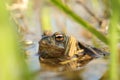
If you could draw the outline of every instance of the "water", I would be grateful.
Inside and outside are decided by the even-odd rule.
[[[47,71],[43,71],[40,64],[37,53],[38,51],[38,46],[39,48],[38,42],[40,39],[42,34],[40,25],[39,16],[38,18],[39,13],[36,13],[37,11],[31,16],[33,17],[29,18],[31,21],[28,20],[29,31],[30,31],[34,34],[26,34],[24,37],[24,38],[33,42],[31,45],[26,46],[27,61],[28,65],[28,66],[32,73],[33,72],[37,72],[36,77],[33,79],[38,80],[71,80],[75,80],[75,77],[77,78],[77,77],[81,80],[82,77],[82,80],[99,80],[108,68],[108,61],[103,58],[96,59],[92,61],[85,66],[80,68],[81,69],[77,72],[69,72],[69,74],[67,73],[61,72]],[[84,38],[84,35],[81,35],[81,33],[83,29],[81,27],[83,26],[81,26],[76,23],[71,19],[67,17],[62,13],[59,11],[55,11],[57,10],[53,7],[50,7],[51,11],[50,13],[51,19],[52,31],[55,32],[61,30],[65,28],[67,29],[67,34],[74,36],[77,40],[84,42],[88,44],[92,44],[90,40]],[[72,5],[72,9],[83,18],[87,21],[91,23],[93,25],[97,27],[98,27],[98,23],[93,20],[92,21],[92,16],[87,13],[84,9],[83,7],[78,4],[73,3]],[[100,9],[101,10],[96,9],[98,10],[97,15],[97,16],[101,16],[102,14],[102,10]],[[89,4],[89,0],[88,1],[87,5],[93,10],[91,4]],[[75,74],[76,76],[71,76]],[[56,17],[55,15],[57,15],[57,19]],[[58,20],[59,24],[57,22]],[[78,8],[79,6],[79,10]]]
[[[38,79],[45,80],[64,80],[68,79],[66,80],[72,80],[67,75],[66,77],[66,73],[64,76],[64,72],[60,72],[48,71],[43,71],[41,68],[37,53],[38,49],[39,46],[37,41],[33,42],[31,45],[27,46],[26,45],[27,57],[27,62],[29,67],[32,73],[33,72],[37,72],[35,79],[36,80],[40,80]],[[77,73],[80,78],[82,78],[82,80],[99,80],[108,68],[108,61],[103,58],[98,58],[100,59],[95,59],[83,67],[82,66],[79,70],[79,73]],[[75,74],[72,74],[74,72],[70,72],[73,76]],[[73,79],[75,78],[73,77],[72,77]]]

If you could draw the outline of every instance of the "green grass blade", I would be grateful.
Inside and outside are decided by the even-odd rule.
[[[118,22],[119,24],[119,17],[120,11],[119,6],[120,8],[120,4],[119,0],[111,0],[111,5],[112,11],[110,23],[109,33],[109,37],[110,45],[109,44],[110,48],[111,55],[110,58],[111,56],[110,60],[111,58],[110,63],[111,61],[110,68],[110,80],[120,80],[119,78],[119,74],[120,75],[118,71],[119,71],[119,67],[117,66],[119,66],[119,62],[117,61],[119,61],[119,57],[117,56],[119,56],[118,51],[118,39],[119,35],[117,27],[118,28],[119,27]]]
[[[19,43],[18,42],[16,28],[12,23],[12,22],[9,17],[8,11],[6,9],[5,3],[7,3],[7,1],[1,0],[0,3],[0,80],[27,80],[31,79],[29,77],[28,69],[23,56],[21,52]]]
[[[106,37],[98,31],[90,24],[84,20],[70,9],[69,7],[64,5],[60,0],[52,0],[50,1],[63,11],[74,20],[79,24],[81,25],[93,34],[102,41],[106,44],[108,45],[108,41]]]
[[[51,21],[50,8],[48,6],[44,7],[41,11],[41,20],[42,30],[45,31],[52,31]]]

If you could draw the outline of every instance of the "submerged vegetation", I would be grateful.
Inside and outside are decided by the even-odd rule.
[[[120,1],[118,0],[109,0],[111,1],[105,0],[94,0],[92,1],[86,0],[39,0],[30,1],[28,0],[9,0],[7,1],[1,0],[0,5],[0,80],[33,80],[33,75],[37,74],[32,72],[29,67],[25,56],[27,55],[22,42],[31,39],[34,43],[34,40],[39,41],[41,37],[42,32],[47,30],[52,31],[50,32],[59,30],[67,32],[69,29],[71,34],[73,31],[74,33],[75,34],[79,35],[77,32],[79,29],[79,28],[75,26],[79,26],[84,28],[92,34],[89,37],[87,32],[83,33],[87,36],[84,37],[94,38],[98,44],[99,46],[99,41],[110,49],[110,56],[109,69],[101,79],[104,80],[118,80],[120,79],[119,74],[120,76],[120,50],[120,38],[119,40],[120,36],[119,37],[120,31],[120,26],[119,22],[120,18],[119,13],[120,15],[120,8],[119,10],[120,5]],[[104,11],[101,11],[102,15],[104,15],[101,19],[98,14],[93,12],[96,12],[90,9],[95,9],[95,8],[89,8],[84,4],[89,4],[87,3],[91,2],[97,10],[99,6],[100,7],[99,3],[100,4],[104,5]],[[88,15],[93,17],[89,17],[85,19],[80,15],[79,9],[77,9],[73,7],[75,4],[79,4],[87,13],[87,15],[82,15],[86,16]],[[79,72],[76,72],[75,75],[76,79]],[[72,31],[71,25],[75,27]],[[70,75],[71,74],[65,73],[66,76]],[[109,23],[106,23],[105,20],[108,20]],[[98,22],[97,26],[93,24]],[[104,46],[100,44],[103,48]],[[56,28],[55,26],[57,26],[57,30]],[[83,30],[83,29],[79,31],[79,32]],[[75,28],[75,32],[76,31],[75,33],[74,30]],[[31,41],[30,44],[32,43]]]

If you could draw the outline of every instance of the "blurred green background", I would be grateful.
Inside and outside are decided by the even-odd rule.
[[[0,80],[31,80],[35,79],[36,80],[35,76],[40,72],[31,71],[31,68],[29,68],[29,60],[28,56],[30,55],[29,51],[25,48],[28,47],[41,39],[42,32],[48,30],[53,32],[58,31],[63,31],[74,36],[79,40],[81,41],[85,41],[89,44],[91,44],[97,47],[102,48],[106,47],[110,50],[109,65],[108,71],[106,71],[101,79],[104,80],[118,80],[120,79],[119,75],[120,75],[120,44],[120,15],[119,17],[120,11],[120,1],[118,0],[87,0],[32,0],[34,1],[28,0],[6,0],[8,1],[1,0],[0,5]],[[38,80],[43,78],[40,77]],[[32,51],[35,53],[35,50]],[[37,49],[36,52],[37,54]]]

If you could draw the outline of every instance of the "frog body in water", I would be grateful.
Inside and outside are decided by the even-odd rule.
[[[99,49],[82,43],[76,40],[74,37],[70,36],[67,35],[61,32],[55,32],[54,34],[50,35],[44,35],[44,36],[39,42],[39,59],[41,63],[46,65],[55,67],[56,68],[62,67],[62,70],[76,70],[76,69],[85,65],[91,61],[92,60],[96,58],[102,57],[109,54],[109,53],[106,52]]]

